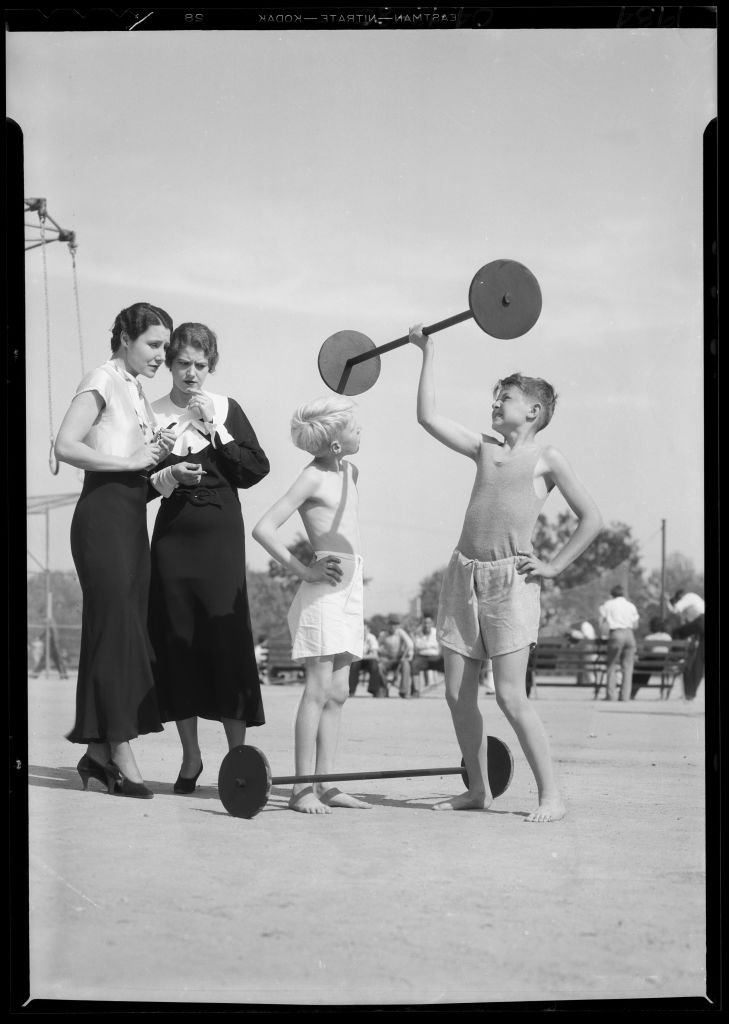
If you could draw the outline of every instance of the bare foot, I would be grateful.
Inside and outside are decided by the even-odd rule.
[[[323,805],[314,792],[312,787],[310,786],[298,792],[293,792],[289,802],[289,808],[300,812],[311,814],[327,814],[331,813],[331,809]]]
[[[453,797],[433,805],[432,810],[437,811],[466,810],[486,810],[491,804],[493,798],[488,797],[484,794],[472,794],[467,791],[462,794]]]
[[[330,807],[340,807],[360,809],[371,809],[372,805],[340,790],[335,787],[318,790],[318,796],[320,801]]]
[[[537,809],[527,816],[525,820],[529,822],[540,822],[557,821],[564,817],[566,813],[566,807],[558,796],[551,799],[541,801]]]

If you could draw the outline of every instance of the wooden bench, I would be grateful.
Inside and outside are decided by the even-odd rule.
[[[305,668],[301,662],[293,660],[291,656],[291,643],[270,642],[268,646],[266,669],[269,683],[278,682],[299,681],[305,679]]]
[[[561,637],[546,637],[540,639],[530,655],[529,664],[533,679],[532,692],[536,697],[538,678],[552,678],[558,686],[561,683],[594,686],[595,697],[604,681],[606,670],[606,643],[600,640],[571,643]]]
[[[651,685],[651,679],[656,679],[660,690],[659,699],[668,699],[677,678],[682,676],[685,667],[690,644],[689,640],[679,639],[668,642],[664,640],[646,641],[639,643],[633,671],[634,682],[637,674],[648,677],[642,685]]]
[[[569,685],[592,685],[595,700],[606,681],[607,667],[607,640],[583,641],[575,644],[558,637],[546,637],[540,640],[530,656],[529,666],[533,675],[532,693],[536,696],[538,677],[554,679],[557,686],[569,679]],[[685,640],[639,641],[634,664],[634,672],[647,677],[644,686],[658,685],[660,699],[668,699],[677,678],[683,674],[690,641]]]

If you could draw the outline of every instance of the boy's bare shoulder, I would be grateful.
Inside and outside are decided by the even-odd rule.
[[[541,450],[541,456],[550,469],[563,467],[567,465],[567,461],[561,450],[552,444],[546,444]]]
[[[313,461],[302,469],[293,484],[291,488],[301,494],[308,496],[313,494],[321,485],[323,478],[323,470]]]
[[[485,445],[491,445],[501,447],[503,447],[503,442],[489,434],[482,433],[480,436],[481,438],[481,443]]]

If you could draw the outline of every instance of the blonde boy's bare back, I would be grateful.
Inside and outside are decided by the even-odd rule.
[[[312,549],[355,554],[362,554],[358,518],[357,469],[350,463],[342,459],[339,469],[329,468],[315,460],[302,471],[302,477],[306,479],[309,496],[298,509]]]

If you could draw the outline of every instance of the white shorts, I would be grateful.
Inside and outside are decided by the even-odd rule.
[[[354,660],[360,660],[363,654],[364,634],[363,561],[360,555],[327,551],[315,551],[318,561],[329,555],[339,558],[343,576],[335,587],[328,582],[310,583],[304,581],[300,584],[288,613],[287,619],[292,639],[292,659],[351,653]]]

